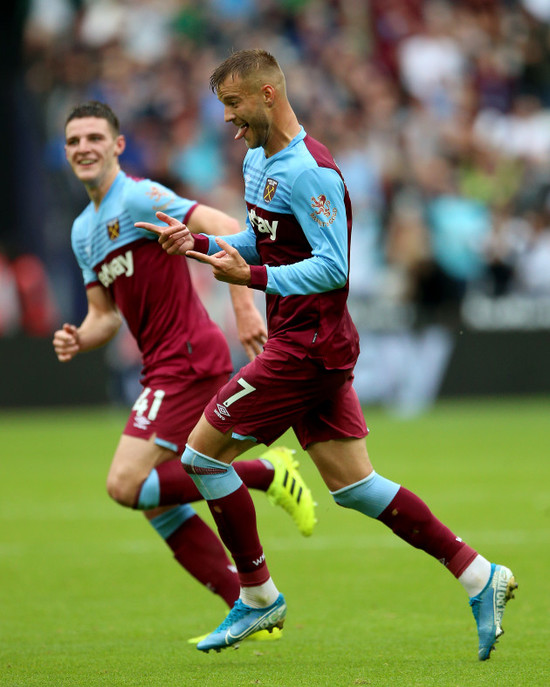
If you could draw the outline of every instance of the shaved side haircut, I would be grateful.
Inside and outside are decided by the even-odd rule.
[[[251,49],[234,52],[222,63],[215,69],[210,78],[210,87],[215,94],[228,77],[238,78],[242,81],[258,87],[267,81],[279,89],[286,93],[285,77],[276,59],[267,51],[259,49]]]

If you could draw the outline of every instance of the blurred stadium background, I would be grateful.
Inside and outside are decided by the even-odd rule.
[[[118,114],[129,145],[120,162],[128,173],[160,180],[183,195],[220,208],[245,221],[240,167],[245,150],[224,125],[221,107],[208,88],[209,73],[232,49],[263,47],[276,55],[288,75],[290,99],[308,132],[329,146],[346,179],[354,207],[350,303],[362,337],[362,349],[356,385],[364,404],[378,404],[404,417],[422,412],[439,397],[546,393],[550,392],[550,5],[547,0],[369,0],[23,0],[7,3],[1,38],[3,164],[0,183],[3,220],[0,224],[0,406],[124,403],[135,396],[136,352],[124,331],[108,349],[83,356],[66,367],[57,363],[50,345],[52,331],[65,321],[79,323],[85,311],[85,295],[69,240],[71,223],[88,199],[63,158],[64,119],[72,106],[89,98],[107,101]],[[194,272],[211,313],[228,333],[237,366],[242,362],[225,290],[202,269]]]
[[[171,685],[412,685],[548,685],[549,607],[546,580],[549,563],[548,414],[550,375],[550,0],[108,0],[7,0],[0,24],[1,145],[0,186],[0,434],[2,440],[0,684],[8,686]],[[207,665],[184,640],[220,620],[216,601],[196,591],[134,513],[108,502],[103,481],[138,375],[136,350],[124,331],[111,346],[60,365],[53,354],[50,335],[64,321],[79,323],[87,307],[80,274],[70,248],[70,224],[89,200],[63,158],[63,126],[70,107],[89,98],[105,99],[118,113],[129,145],[120,162],[129,173],[161,180],[181,194],[223,209],[244,221],[241,173],[244,145],[237,144],[207,83],[211,70],[230,50],[258,46],[274,52],[288,75],[291,101],[308,132],[328,144],[344,173],[355,209],[350,303],[363,340],[356,385],[368,413],[371,449],[379,471],[419,492],[448,523],[492,559],[510,564],[518,576],[520,593],[506,617],[507,638],[489,665],[476,662],[473,622],[461,592],[434,561],[350,514],[338,514],[310,460],[300,466],[318,501],[319,524],[311,541],[298,539],[292,525],[261,497],[256,503],[270,565],[293,606],[284,630],[288,639],[259,652],[252,644]],[[227,331],[237,366],[242,361],[225,289],[200,268],[193,271],[211,314]],[[338,603],[327,605],[319,624],[319,598],[337,590]],[[413,595],[402,573],[422,582]]]

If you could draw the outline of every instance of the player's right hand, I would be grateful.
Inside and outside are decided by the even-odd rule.
[[[74,325],[65,323],[62,329],[58,330],[54,333],[53,342],[54,349],[59,361],[64,362],[71,360],[80,350],[80,342],[77,327]]]
[[[136,222],[134,226],[145,229],[154,233],[159,237],[158,242],[167,253],[173,255],[185,255],[187,251],[194,249],[194,238],[187,226],[177,219],[159,211],[155,216],[161,221],[168,225],[167,227],[160,226],[147,222]]]

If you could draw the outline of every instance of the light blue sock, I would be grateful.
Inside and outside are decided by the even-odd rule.
[[[400,488],[400,485],[385,478],[373,471],[369,476],[360,481],[333,492],[331,494],[338,505],[357,510],[373,518],[377,518],[391,502]]]
[[[152,469],[145,481],[142,484],[135,508],[141,510],[151,509],[159,506],[160,494],[160,486],[159,477],[156,469]]]
[[[160,536],[166,539],[171,535],[187,520],[194,516],[196,512],[194,508],[188,504],[182,504],[162,513],[151,520],[150,523]]]
[[[202,454],[186,445],[181,461],[185,470],[190,476],[203,497],[208,501],[225,497],[239,489],[243,482],[232,466]]]

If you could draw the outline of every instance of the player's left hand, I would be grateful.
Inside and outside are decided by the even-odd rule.
[[[240,285],[249,285],[251,281],[249,265],[235,248],[231,246],[221,238],[217,236],[216,241],[222,250],[216,254],[208,255],[191,250],[186,251],[187,256],[211,265],[214,277],[220,281]]]

